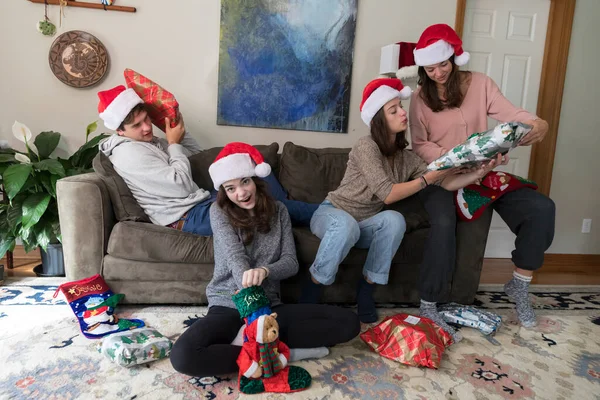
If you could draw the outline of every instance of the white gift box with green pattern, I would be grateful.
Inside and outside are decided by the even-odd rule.
[[[172,341],[154,329],[150,328],[141,328],[112,334],[103,339],[101,347],[99,350],[103,355],[112,361],[124,367],[128,367],[165,358],[169,355],[172,347]]]
[[[516,147],[522,139],[533,128],[529,125],[513,122],[499,124],[494,128],[487,131],[473,134],[464,142],[456,146],[436,160],[428,165],[428,170],[442,170],[455,167],[471,165],[492,159],[500,153],[504,154]]]

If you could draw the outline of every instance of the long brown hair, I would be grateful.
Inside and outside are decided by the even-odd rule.
[[[461,72],[454,61],[454,55],[448,60],[452,65],[452,70],[445,85],[445,100],[440,99],[438,93],[438,89],[436,84],[427,74],[424,67],[420,66],[418,70],[419,79],[417,84],[421,86],[420,96],[426,105],[434,112],[438,112],[448,108],[456,108],[460,107],[464,99],[465,94],[462,89],[461,80]],[[464,73],[469,74],[469,72]]]
[[[253,216],[246,210],[241,208],[231,201],[228,197],[223,186],[219,188],[216,201],[218,205],[227,215],[232,226],[237,229],[240,229],[242,233],[244,246],[253,242],[255,230],[261,233],[268,233],[271,228],[270,224],[272,219],[276,212],[276,203],[267,190],[265,182],[258,178],[252,177],[256,187],[254,214]]]
[[[382,154],[387,157],[392,156],[397,152],[404,149],[408,146],[408,142],[406,139],[406,131],[397,132],[395,141],[391,143],[388,127],[383,108],[383,106],[374,116],[371,122],[370,132],[373,139],[378,146]]]

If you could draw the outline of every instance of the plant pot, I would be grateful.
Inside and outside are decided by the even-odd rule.
[[[62,244],[59,243],[55,244],[48,244],[46,251],[40,249],[42,264],[35,267],[34,270],[37,276],[44,277],[60,277],[65,276],[64,262],[63,255]]]

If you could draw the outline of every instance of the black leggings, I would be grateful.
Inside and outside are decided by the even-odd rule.
[[[230,307],[212,306],[206,316],[198,320],[180,336],[173,346],[170,357],[174,369],[183,374],[199,377],[230,374],[238,372],[237,358],[241,350],[240,346],[231,345],[243,323],[237,310]],[[301,348],[328,347],[351,340],[359,334],[360,324],[357,315],[350,310],[329,305],[307,304],[276,305],[272,310],[278,314],[277,319],[280,326],[280,338],[289,348]]]

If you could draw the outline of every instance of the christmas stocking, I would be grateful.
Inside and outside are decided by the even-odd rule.
[[[457,191],[455,197],[456,208],[459,216],[462,220],[468,221],[472,221],[478,218],[483,213],[486,208],[504,194],[525,187],[529,187],[533,189],[537,189],[537,183],[508,173],[496,171],[492,171],[485,176],[480,185],[474,184],[468,186]]]
[[[233,296],[233,300],[246,324],[244,332],[244,342],[237,363],[240,368],[239,375],[239,390],[246,394],[254,394],[266,392],[277,393],[288,393],[305,390],[310,386],[312,378],[310,374],[303,368],[287,365],[291,355],[288,346],[279,340],[279,326],[276,320],[277,314],[271,312],[270,302],[261,286],[254,286],[240,291]]]
[[[65,283],[59,286],[54,295],[55,298],[60,290],[64,294],[79,322],[81,330],[84,336],[91,339],[97,339],[112,333],[143,327],[145,325],[142,320],[134,319],[120,319],[114,313],[115,308],[120,300],[125,296],[122,294],[114,294],[100,275],[97,274],[92,277],[72,282]]]

